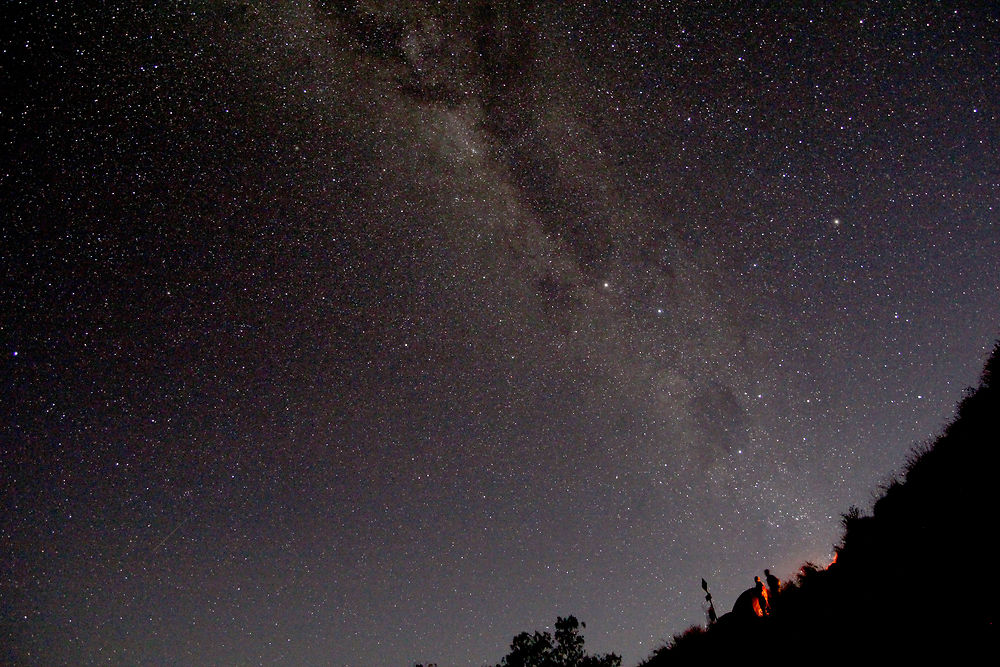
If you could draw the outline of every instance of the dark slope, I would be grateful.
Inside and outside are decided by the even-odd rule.
[[[868,517],[853,508],[844,516],[844,534],[835,563],[823,570],[807,564],[796,581],[782,589],[768,618],[729,619],[706,630],[694,627],[654,654],[643,666],[714,664],[721,660],[750,659],[786,664],[796,662],[848,663],[875,658],[931,663],[947,657],[970,656],[984,651],[993,656],[998,646],[996,612],[998,588],[992,546],[998,531],[998,451],[1000,440],[1000,342],[987,362],[978,390],[970,391],[960,404],[955,419],[931,446],[914,454],[901,478],[888,486]]]

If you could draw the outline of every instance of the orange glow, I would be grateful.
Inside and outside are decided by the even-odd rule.
[[[752,607],[754,612],[758,617],[762,617],[768,615],[770,610],[769,592],[767,588],[762,586],[760,589],[760,596],[755,595],[752,601]]]

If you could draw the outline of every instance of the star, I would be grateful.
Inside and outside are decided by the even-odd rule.
[[[19,168],[5,175],[0,328],[8,345],[0,452],[12,630],[4,648],[15,664],[155,663],[286,664],[497,664],[514,635],[571,612],[587,623],[588,649],[621,653],[631,665],[648,656],[648,637],[669,637],[702,620],[700,579],[709,571],[719,613],[766,566],[784,578],[806,561],[827,562],[847,507],[869,501],[875,483],[897,472],[975,382],[1000,323],[1000,221],[995,193],[983,188],[983,165],[998,163],[992,135],[1000,93],[989,10],[966,7],[960,21],[934,3],[885,11],[873,22],[857,7],[818,15],[799,3],[747,3],[730,12],[678,2],[669,22],[644,3],[281,2],[197,4],[198,11],[119,12],[108,2],[69,11],[13,2],[8,71],[33,73],[12,79],[7,145]]]

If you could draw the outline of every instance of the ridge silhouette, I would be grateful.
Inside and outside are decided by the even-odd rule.
[[[760,616],[750,608],[762,594],[759,584],[740,595],[733,610],[708,627],[694,626],[679,634],[641,663],[640,667],[717,663],[724,660],[760,660],[775,664],[808,662],[843,663],[881,659],[922,664],[997,653],[999,646],[996,625],[997,576],[986,565],[997,524],[997,492],[1000,453],[1000,340],[985,364],[978,389],[967,389],[954,418],[932,445],[913,450],[902,475],[884,487],[869,516],[852,506],[842,517],[844,532],[833,562],[826,569],[807,562],[794,581],[778,588],[765,571],[771,610]]]

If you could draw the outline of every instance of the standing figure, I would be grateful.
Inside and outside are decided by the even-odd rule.
[[[755,602],[759,612],[757,616],[767,616],[769,613],[768,592],[765,588],[763,583],[758,576],[754,576],[755,588]]]
[[[769,569],[764,570],[766,584],[768,591],[769,605],[776,597],[780,588],[780,580],[775,576],[770,573]]]

